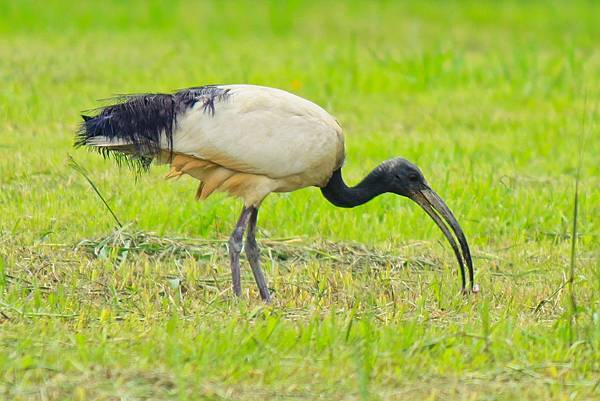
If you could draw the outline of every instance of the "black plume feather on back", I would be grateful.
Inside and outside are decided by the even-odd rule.
[[[124,95],[111,99],[117,102],[103,108],[94,116],[82,115],[83,121],[78,132],[75,147],[87,146],[96,150],[106,157],[112,156],[119,164],[124,163],[138,170],[147,170],[153,159],[163,150],[173,153],[173,132],[176,127],[178,117],[198,102],[203,102],[203,111],[211,115],[215,114],[215,102],[228,100],[230,90],[211,85],[180,90],[172,94],[150,94]],[[121,149],[108,147],[95,147],[91,139],[99,136],[131,145]],[[168,149],[161,149],[161,138],[164,134]]]

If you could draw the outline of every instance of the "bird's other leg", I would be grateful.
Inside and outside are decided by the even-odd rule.
[[[228,242],[232,277],[232,284],[234,293],[237,297],[241,295],[240,259],[240,255],[242,248],[244,232],[253,208],[244,207],[233,232],[232,233]]]
[[[245,251],[248,259],[256,282],[262,299],[266,302],[270,302],[270,295],[265,278],[260,266],[260,250],[256,241],[255,234],[256,236],[256,228],[258,211],[258,207],[251,207],[252,211],[249,219]]]

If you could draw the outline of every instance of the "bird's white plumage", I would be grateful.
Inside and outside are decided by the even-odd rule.
[[[175,152],[181,153],[212,161],[225,167],[241,172],[264,175],[273,178],[282,178],[294,175],[306,175],[314,177],[314,182],[307,182],[307,185],[318,185],[323,183],[339,165],[343,156],[343,140],[342,131],[335,119],[319,106],[305,99],[279,89],[249,85],[229,85],[221,87],[230,90],[228,99],[216,105],[214,115],[205,112],[200,102],[178,119],[177,127],[173,137],[173,148]]]

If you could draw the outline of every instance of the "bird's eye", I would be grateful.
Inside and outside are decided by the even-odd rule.
[[[419,177],[419,175],[415,173],[410,173],[408,177],[410,181],[418,181]]]

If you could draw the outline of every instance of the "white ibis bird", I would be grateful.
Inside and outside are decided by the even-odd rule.
[[[197,193],[199,200],[218,190],[240,198],[245,205],[228,242],[234,294],[241,295],[240,260],[244,233],[247,229],[245,250],[262,299],[269,302],[270,294],[260,264],[259,249],[255,238],[258,211],[262,201],[272,192],[287,192],[316,185],[328,201],[338,207],[351,208],[365,203],[382,193],[392,193],[409,198],[419,204],[440,228],[454,250],[461,272],[462,290],[466,291],[464,263],[468,266],[470,289],[475,292],[471,254],[465,235],[449,208],[429,186],[419,168],[401,157],[387,160],[375,168],[357,186],[349,187],[343,181],[341,170],[345,155],[343,133],[339,123],[321,107],[305,99],[279,89],[249,85],[211,85],[180,90],[170,94],[143,94],[122,96],[116,103],[100,109],[94,116],[85,116],[75,146],[87,146],[95,149],[105,156],[111,155],[147,169],[153,160],[171,165],[167,178],[187,174],[201,181]],[[457,237],[460,248],[451,233],[450,228]]]

